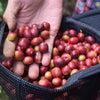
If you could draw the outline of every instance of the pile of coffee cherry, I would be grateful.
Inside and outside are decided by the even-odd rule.
[[[38,24],[33,24],[31,27],[27,25],[24,27],[19,27],[17,31],[17,33],[13,32],[10,32],[8,35],[8,39],[13,42],[14,41],[17,39],[17,42],[14,57],[2,62],[2,66],[3,65],[11,71],[15,73],[17,75],[22,77],[26,80],[34,84],[49,88],[61,89],[66,82],[69,77],[75,73],[79,71],[84,70],[95,65],[100,63],[100,45],[94,41],[96,40],[91,36],[85,36],[83,32],[82,34],[82,31],[78,32],[77,33],[74,29],[66,30],[63,32],[59,32],[56,37],[54,43],[50,64],[47,66],[43,66],[41,63],[43,54],[48,52],[49,48],[47,43],[44,41],[47,39],[49,39],[50,35],[49,31],[50,29],[50,24],[47,22],[43,22],[42,24],[36,25]],[[39,66],[39,68],[32,68],[34,63],[38,64]],[[30,75],[34,74],[33,75],[33,76]]]

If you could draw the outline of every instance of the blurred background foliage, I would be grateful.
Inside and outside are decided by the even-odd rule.
[[[6,94],[4,90],[3,90],[1,86],[0,87],[0,100],[8,100],[9,98]]]
[[[7,3],[8,0],[0,0],[0,15],[3,15],[4,11],[6,7]]]
[[[75,6],[76,0],[64,0],[63,14],[69,17],[71,17]],[[0,0],[0,23],[2,21],[2,17],[7,5],[8,0]],[[9,100],[9,98],[3,90],[1,86],[0,87],[0,100]]]

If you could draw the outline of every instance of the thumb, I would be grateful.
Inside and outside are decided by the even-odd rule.
[[[42,63],[42,65],[47,66],[49,65],[51,58],[52,50],[55,37],[55,36],[50,35],[50,38],[45,41],[48,45],[49,48],[48,53],[43,54]]]
[[[13,31],[15,29],[17,21],[16,23],[16,16],[20,8],[21,2],[20,0],[8,0],[8,4],[4,14],[3,17],[8,26],[10,31]]]

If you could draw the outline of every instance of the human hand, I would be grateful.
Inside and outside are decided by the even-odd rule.
[[[42,65],[47,66],[49,64],[51,57],[52,50],[53,44],[55,37],[56,36],[60,26],[62,15],[62,10],[63,0],[8,0],[8,5],[4,14],[4,18],[7,23],[10,30],[10,31],[14,31],[16,29],[21,26],[24,26],[28,24],[28,25],[32,25],[33,23],[38,24],[43,22],[44,21],[49,22],[50,24],[50,38],[45,41],[48,45],[49,49],[48,53],[44,54],[42,60]],[[4,49],[7,49],[7,45],[6,46],[5,44]],[[7,44],[9,44],[8,42]]]

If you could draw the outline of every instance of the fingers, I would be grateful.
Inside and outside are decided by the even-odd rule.
[[[20,2],[18,3],[19,0],[9,0],[8,3],[6,10],[3,17],[6,22],[8,25],[10,31],[13,31],[16,27],[16,13],[17,15],[19,8],[20,10]],[[14,53],[17,41],[12,42],[8,40],[8,39],[7,37],[4,43],[3,52],[3,53],[5,57],[10,58],[14,56]]]
[[[3,51],[3,55],[7,58],[12,58],[14,55],[16,45],[17,41],[17,40],[13,42],[9,41],[7,37],[5,41],[4,40]]]
[[[39,76],[39,65],[34,63],[35,64],[31,64],[29,67],[28,73],[28,77],[33,80],[37,79]]]
[[[50,38],[45,41],[48,45],[49,48],[48,53],[43,54],[42,63],[42,65],[47,66],[49,65],[51,58],[52,50],[55,37],[56,36],[50,36]]]
[[[16,16],[21,6],[21,1],[19,0],[8,0],[8,4],[4,14],[3,17],[6,22],[8,25],[10,31],[13,31],[15,29],[16,25]]]
[[[23,76],[24,72],[25,66],[21,61],[18,61],[14,63],[14,66],[13,71],[16,75],[21,76]]]
[[[39,76],[39,65],[34,63],[30,65],[28,71],[28,75],[29,79],[34,80],[36,80]],[[25,69],[25,65],[22,63],[24,62],[18,61],[14,63],[14,66],[13,71],[16,75],[21,76],[25,75],[24,74]]]

